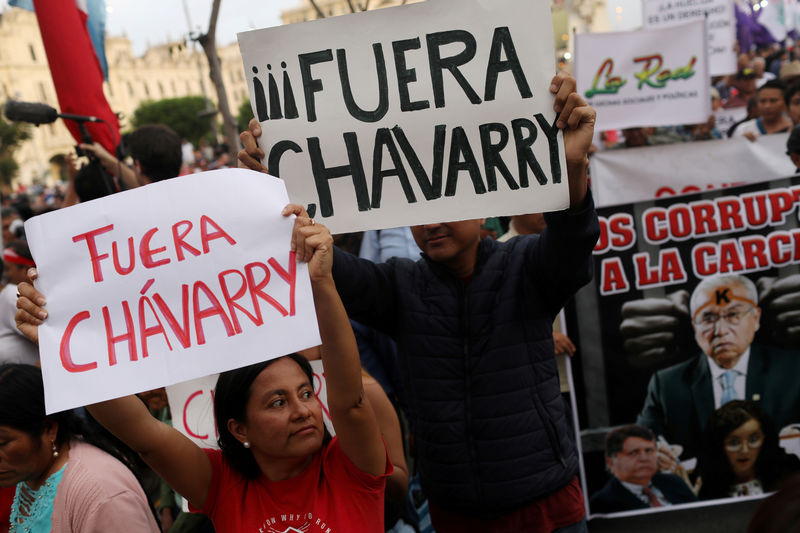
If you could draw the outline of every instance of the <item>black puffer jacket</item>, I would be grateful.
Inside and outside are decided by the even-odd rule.
[[[551,326],[559,309],[592,275],[591,253],[600,231],[590,196],[586,208],[576,214],[564,212],[547,215],[548,229],[540,236],[517,237],[504,244],[488,239],[481,241],[475,273],[467,286],[441,265],[425,257],[417,262],[400,259],[377,265],[337,250],[334,257],[334,279],[351,318],[385,331],[396,338],[423,489],[433,503],[458,513],[490,517],[519,508],[568,484],[577,473],[578,463],[571,422],[560,393]]]

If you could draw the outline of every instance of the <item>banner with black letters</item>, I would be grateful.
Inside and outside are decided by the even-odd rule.
[[[508,215],[564,209],[569,205],[562,136],[558,133],[550,85],[555,72],[550,4],[523,0],[436,0],[238,34],[254,113],[262,125],[266,167],[286,181],[291,201],[302,204],[334,233],[501,215]]]

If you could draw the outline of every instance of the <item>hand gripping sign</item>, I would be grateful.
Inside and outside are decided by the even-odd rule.
[[[267,167],[286,181],[291,200],[304,205],[335,233],[483,217],[565,209],[569,204],[562,136],[554,126],[553,96],[549,93],[554,57],[550,7],[547,2],[524,0],[439,0],[242,33],[239,38],[254,113],[265,132],[261,138]]]
[[[39,331],[40,349],[48,413],[171,384],[242,366],[320,344],[306,264],[298,263],[289,249],[293,220],[280,215],[288,200],[283,181],[246,170],[228,169],[160,182],[36,217],[26,222],[26,231],[39,272],[38,289],[46,295],[49,316]]]

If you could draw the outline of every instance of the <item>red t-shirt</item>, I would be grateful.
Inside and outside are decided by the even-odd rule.
[[[4,533],[9,531],[9,524],[11,509],[15,492],[15,486],[10,487],[0,487],[0,533]]]
[[[283,481],[269,481],[262,476],[255,480],[248,480],[227,463],[219,450],[204,449],[212,464],[212,479],[207,500],[202,510],[190,509],[210,516],[217,533],[320,533],[383,532],[384,491],[386,479],[394,470],[387,456],[386,471],[380,476],[373,476],[359,470],[341,450],[338,440],[335,436],[327,447],[317,454],[309,466],[298,476]]]

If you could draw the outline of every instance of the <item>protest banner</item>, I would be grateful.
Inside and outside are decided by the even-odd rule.
[[[555,72],[550,7],[548,3],[523,0],[438,0],[238,34],[255,117],[261,122],[266,166],[286,181],[292,202],[303,204],[335,233],[563,209],[569,205],[562,135],[558,135],[549,87]]]
[[[747,118],[747,107],[722,108],[721,107],[713,112],[715,123],[715,127],[724,139],[728,137],[728,133],[735,124]]]
[[[707,35],[709,71],[710,76],[719,76],[736,73],[737,69],[736,40],[736,22],[733,2],[729,0],[694,0],[689,2],[678,0],[643,0],[643,28],[648,29],[654,29],[674,26],[697,20],[707,20]]]
[[[227,169],[156,183],[36,217],[25,222],[26,233],[40,274],[36,286],[47,298],[48,319],[38,330],[48,413],[155,388],[253,363],[320,344],[306,264],[298,263],[290,249],[293,218],[280,216],[288,200],[283,181],[259,173],[238,169]]]
[[[705,24],[702,20],[661,29],[621,32],[577,34],[575,44],[575,73],[578,91],[597,111],[596,129],[603,130],[645,126],[660,126],[704,123],[711,113]]]
[[[172,425],[201,448],[218,448],[217,440],[218,434],[214,412],[214,395],[218,374],[208,376],[172,385],[166,387],[166,391],[172,416]],[[314,374],[314,392],[322,407],[323,421],[331,435],[335,435],[327,405],[327,392],[324,373],[321,361],[310,361]]]
[[[788,133],[759,136],[755,142],[742,138],[717,140],[602,151],[593,155],[590,161],[593,194],[597,206],[631,203],[651,199],[773,179],[794,174],[795,167],[786,153],[786,144]]]
[[[595,280],[576,295],[577,322],[570,336],[579,341],[578,403],[582,406],[581,441],[591,515],[652,512],[649,504],[639,500],[619,482],[631,482],[620,465],[626,459],[607,437],[623,435],[630,423],[653,431],[657,438],[654,451],[652,441],[641,434],[631,443],[646,446],[636,455],[641,476],[633,485],[650,481],[664,496],[661,511],[678,504],[694,505],[735,494],[758,494],[774,490],[780,477],[800,467],[780,449],[800,453],[800,380],[800,339],[797,332],[800,313],[800,176],[598,209],[601,232],[595,251]],[[757,473],[748,490],[737,487],[734,475],[741,461],[726,452],[725,443],[732,447],[730,434],[753,419],[747,437],[753,444],[742,456]],[[736,373],[730,395],[743,401],[726,405],[724,374],[729,367]],[[692,491],[699,487],[699,502]]]

